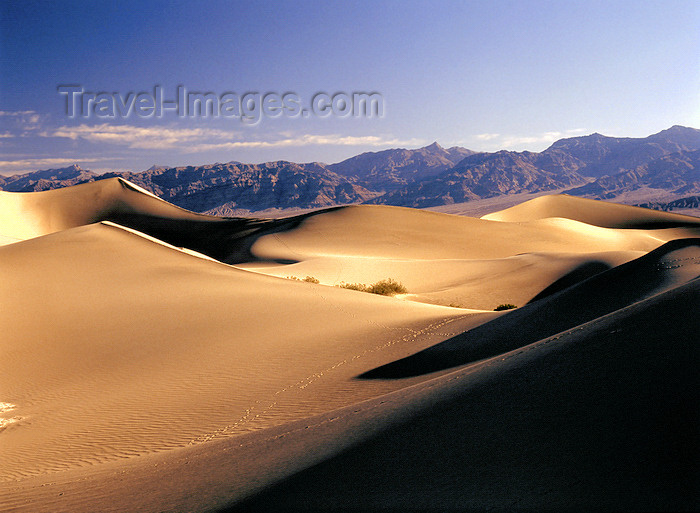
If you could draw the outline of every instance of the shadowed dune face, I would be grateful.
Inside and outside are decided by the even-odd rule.
[[[552,283],[529,301],[528,303],[535,302],[578,283],[590,277],[611,269],[611,266],[602,261],[588,261],[573,269],[563,276]]]
[[[273,511],[282,503],[290,511],[516,511],[554,510],[559,511],[693,511],[700,505],[697,490],[700,412],[697,399],[700,389],[697,306],[700,302],[700,283],[698,279],[573,330],[429,382],[432,386],[394,395],[394,421],[365,441],[221,512]]]
[[[68,188],[29,193],[0,192],[0,212],[3,216],[2,235],[22,240],[109,219],[109,215],[133,213],[176,220],[204,221],[215,221],[219,219],[189,212],[159,199],[146,191],[120,178],[114,178],[83,184]]]
[[[307,215],[280,220],[237,218],[223,218],[193,213],[161,200],[137,186],[120,178],[111,178],[67,188],[31,193],[15,193],[0,191],[0,214],[4,222],[0,226],[0,245],[15,242],[97,222],[108,221],[136,230],[175,246],[192,250],[226,263],[238,263],[253,259],[249,251],[255,233],[271,233],[296,227]]]
[[[278,510],[280,506],[314,510],[441,509],[619,509],[671,505],[697,510],[690,483],[699,470],[690,455],[697,446],[697,347],[700,264],[700,223],[634,208],[546,196],[483,220],[379,205],[346,207],[277,220],[213,218],[181,210],[119,179],[41,193],[0,195],[0,326],[0,474],[0,510],[41,512],[148,511]],[[332,286],[342,282],[371,284],[390,277],[404,284],[409,293],[386,298]],[[520,306],[504,313],[491,311],[502,302]],[[319,284],[284,278],[314,276]]]

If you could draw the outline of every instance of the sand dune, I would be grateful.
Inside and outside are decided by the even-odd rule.
[[[3,306],[0,323],[14,328],[3,336],[2,391],[6,400],[17,406],[13,414],[25,419],[5,431],[0,439],[3,462],[0,479],[12,479],[178,447],[226,434],[234,434],[318,412],[312,398],[321,392],[325,397],[322,405],[351,402],[387,391],[386,383],[375,389],[335,383],[326,376],[351,376],[380,359],[390,360],[414,347],[434,342],[431,333],[441,332],[451,319],[465,316],[462,311],[399,301],[388,298],[262,276],[192,256],[113,226],[98,224],[69,230],[0,248]]]
[[[395,378],[421,374],[472,362],[507,352],[567,330],[658,294],[680,286],[700,277],[700,239],[680,239],[668,243],[640,258],[595,275],[547,297],[541,299],[414,355],[365,374],[365,378]]]
[[[597,226],[608,228],[656,228],[690,226],[700,224],[700,219],[690,216],[613,203],[606,203],[594,200],[564,195],[550,195],[539,197],[500,211],[485,215],[481,219],[515,222],[531,221],[539,219],[558,217],[565,218]]]
[[[0,191],[0,216],[3,220],[0,230],[0,245],[10,243],[102,221],[109,221],[147,234],[176,246],[191,249],[222,261],[236,261],[249,258],[245,245],[240,244],[240,239],[265,227],[275,226],[281,223],[257,219],[221,218],[193,213],[161,200],[143,189],[121,178],[112,178],[68,188],[22,194]]]
[[[256,235],[250,251],[252,256],[264,261],[239,265],[243,268],[277,276],[315,277],[328,286],[345,283],[370,283],[389,277],[403,281],[414,300],[439,304],[491,310],[502,303],[525,304],[554,282],[570,275],[588,276],[585,271],[596,272],[626,262],[676,238],[700,236],[700,224],[651,230],[605,228],[561,217],[542,219],[526,223],[498,222],[395,207],[361,206],[320,213],[304,219],[297,228],[277,233]]]
[[[28,193],[15,193],[0,191],[0,211],[3,221],[1,229],[4,236],[22,240],[104,220],[112,213],[132,213],[147,214],[175,219],[190,220],[215,219],[208,216],[197,215],[170,204],[154,196],[143,189],[121,178],[113,178],[84,184],[68,188]]]
[[[0,194],[0,324],[6,328],[0,333],[0,511],[234,511],[425,509],[697,509],[698,350],[700,275],[700,223],[684,217],[561,196],[545,197],[478,219],[394,207],[362,206],[315,212],[280,220],[211,218],[181,210],[118,178],[40,194]],[[391,276],[408,287],[408,294],[387,298],[332,286],[344,282],[371,283]],[[521,308],[493,313],[495,305],[510,302]],[[316,276],[319,285],[286,279]]]
[[[326,255],[307,259],[293,264],[255,263],[241,264],[237,267],[281,277],[293,276],[302,279],[307,276],[313,276],[325,285],[337,285],[341,283],[373,283],[389,277],[399,281],[407,287],[409,293],[401,297],[410,300],[462,308],[492,310],[500,304],[510,303],[522,306],[536,297],[552,284],[567,277],[580,279],[600,272],[644,254],[642,251],[613,251],[589,254],[563,253],[526,253],[498,259],[428,259],[359,257]]]
[[[593,252],[626,250],[635,251],[648,251],[683,234],[690,237],[700,232],[700,223],[685,228],[648,230],[608,229],[573,220],[559,226],[547,219],[526,224],[506,223],[397,207],[373,206],[352,206],[308,217],[295,229],[260,238],[252,247],[253,255],[260,258],[291,261],[328,255],[359,256],[378,258],[410,258],[419,260],[456,258],[483,259],[503,258],[523,253],[540,252]]]

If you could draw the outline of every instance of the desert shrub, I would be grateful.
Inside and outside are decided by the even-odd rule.
[[[381,295],[390,296],[397,294],[402,294],[407,292],[407,288],[400,283],[390,278],[389,279],[381,280],[373,284],[368,288],[368,292]]]
[[[341,282],[338,287],[357,291],[373,293],[379,295],[392,296],[396,294],[406,293],[407,291],[406,287],[392,279],[388,277],[388,279],[381,280],[369,286],[361,283],[349,283]]]
[[[338,287],[346,289],[364,292],[367,292],[368,287],[364,284],[356,283],[348,283],[342,282],[338,285]]]
[[[517,308],[517,305],[507,303],[505,304],[501,304],[497,306],[494,310],[495,311],[500,311],[512,309]]]
[[[288,279],[295,281],[300,281],[317,284],[320,283],[318,279],[314,277],[310,276],[307,275],[304,279],[301,279],[295,276],[287,276],[287,280]]]

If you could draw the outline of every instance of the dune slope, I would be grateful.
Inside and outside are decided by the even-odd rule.
[[[0,401],[14,405],[11,415],[15,420],[0,435],[0,479],[9,480],[179,447],[307,416],[332,405],[355,401],[386,391],[386,386],[361,387],[350,379],[362,368],[368,370],[377,361],[390,361],[413,346],[424,347],[441,338],[431,337],[452,319],[465,316],[462,311],[268,277],[193,256],[112,225],[98,224],[69,230],[0,248],[0,324],[13,327],[1,334],[3,356],[0,362]]]
[[[0,212],[3,218],[2,233],[22,240],[104,220],[112,213],[135,213],[177,219],[193,220],[216,219],[189,212],[164,201],[122,178],[113,178],[60,189],[27,193],[16,193],[1,191],[0,196]]]
[[[562,217],[606,228],[631,228],[652,229],[691,226],[700,224],[700,219],[690,216],[613,203],[609,203],[565,195],[548,195],[541,196],[501,211],[485,215],[481,219],[500,221],[521,222],[554,217]]]
[[[249,256],[246,245],[241,243],[241,239],[264,228],[280,225],[294,224],[294,220],[275,222],[258,219],[222,218],[192,213],[158,198],[137,186],[121,178],[111,178],[62,189],[28,193],[16,193],[0,191],[0,245],[28,239],[101,221],[110,221],[139,231],[179,247],[185,247],[222,261],[247,260]]]
[[[417,354],[366,373],[364,378],[397,378],[423,374],[471,362],[521,347],[605,315],[652,296],[679,286],[700,277],[700,239],[679,239],[668,243],[642,257],[591,277],[548,297],[513,311],[444,342],[428,348]]]
[[[634,259],[675,238],[700,236],[700,224],[651,230],[605,228],[561,217],[541,219],[525,223],[491,221],[395,207],[360,206],[319,213],[302,220],[298,225],[269,235],[262,233],[253,236],[250,252],[253,257],[267,262],[239,263],[240,267],[275,276],[316,277],[322,284],[335,285],[342,283],[371,283],[390,277],[405,283],[411,300],[476,309],[492,310],[502,302],[522,305],[537,297],[555,282],[567,276],[571,282]]]
[[[298,228],[259,238],[251,249],[257,258],[295,260],[328,255],[361,256],[380,258],[411,258],[420,260],[436,258],[479,259],[503,258],[522,253],[547,252],[648,251],[680,235],[691,236],[700,232],[700,223],[682,230],[660,229],[656,230],[610,229],[571,220],[524,223],[506,223],[397,207],[373,206],[364,205],[347,207],[317,214],[304,220]]]
[[[700,326],[695,312],[700,299],[700,284],[697,280],[535,344],[385,397],[383,408],[395,408],[383,428],[361,443],[224,511],[273,511],[282,504],[290,511],[412,511],[559,510],[694,511],[700,506],[698,487],[698,428],[700,420],[697,334]],[[387,419],[375,411],[375,418]]]

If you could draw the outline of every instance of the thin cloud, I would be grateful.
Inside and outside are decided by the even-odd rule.
[[[230,139],[236,133],[220,130],[201,128],[188,129],[163,127],[139,127],[128,125],[116,125],[103,124],[99,125],[80,125],[72,127],[63,126],[51,131],[43,131],[40,135],[44,137],[62,137],[74,140],[83,139],[91,142],[123,145],[133,149],[174,149],[184,145],[214,139]]]
[[[300,137],[289,137],[282,139],[270,141],[237,141],[217,143],[207,143],[183,149],[187,152],[200,152],[214,150],[224,150],[266,148],[280,148],[284,147],[316,145],[325,146],[369,146],[376,147],[399,146],[413,146],[425,144],[425,141],[418,139],[408,139],[404,140],[393,138],[384,138],[376,136],[352,136],[330,135],[305,135]]]
[[[531,144],[552,143],[555,141],[564,137],[564,133],[557,131],[543,133],[537,136],[523,137],[511,137],[507,138],[502,141],[503,146],[507,148],[512,147],[521,146],[527,144]]]
[[[549,131],[541,133],[537,135],[531,136],[503,135],[498,141],[491,141],[498,144],[499,149],[522,149],[526,147],[533,148],[544,145],[550,145],[560,139],[580,135],[587,133],[586,128],[576,128],[574,129],[568,129],[564,131]]]
[[[324,146],[362,146],[383,147],[395,145],[417,145],[425,142],[419,139],[409,139],[403,140],[389,137],[371,136],[345,136],[337,134],[292,136],[287,132],[282,138],[267,140],[234,140],[239,137],[239,133],[222,130],[203,128],[141,127],[129,125],[117,125],[102,124],[96,125],[63,126],[56,129],[39,133],[44,137],[60,137],[74,140],[81,139],[97,143],[103,143],[126,146],[131,149],[159,150],[168,149],[177,149],[186,153],[193,153],[214,150],[257,148],[268,148],[315,145]]]
[[[26,110],[24,111],[0,111],[0,118],[5,118],[4,122],[7,128],[11,130],[11,137],[23,137],[31,135],[37,130],[41,128],[42,122],[42,116],[34,110]]]
[[[27,111],[0,111],[0,117],[16,117],[30,115],[35,115],[39,114],[35,111],[29,110],[25,110]]]
[[[497,133],[482,133],[482,134],[475,135],[477,139],[483,141],[487,141],[495,139],[501,136]]]

